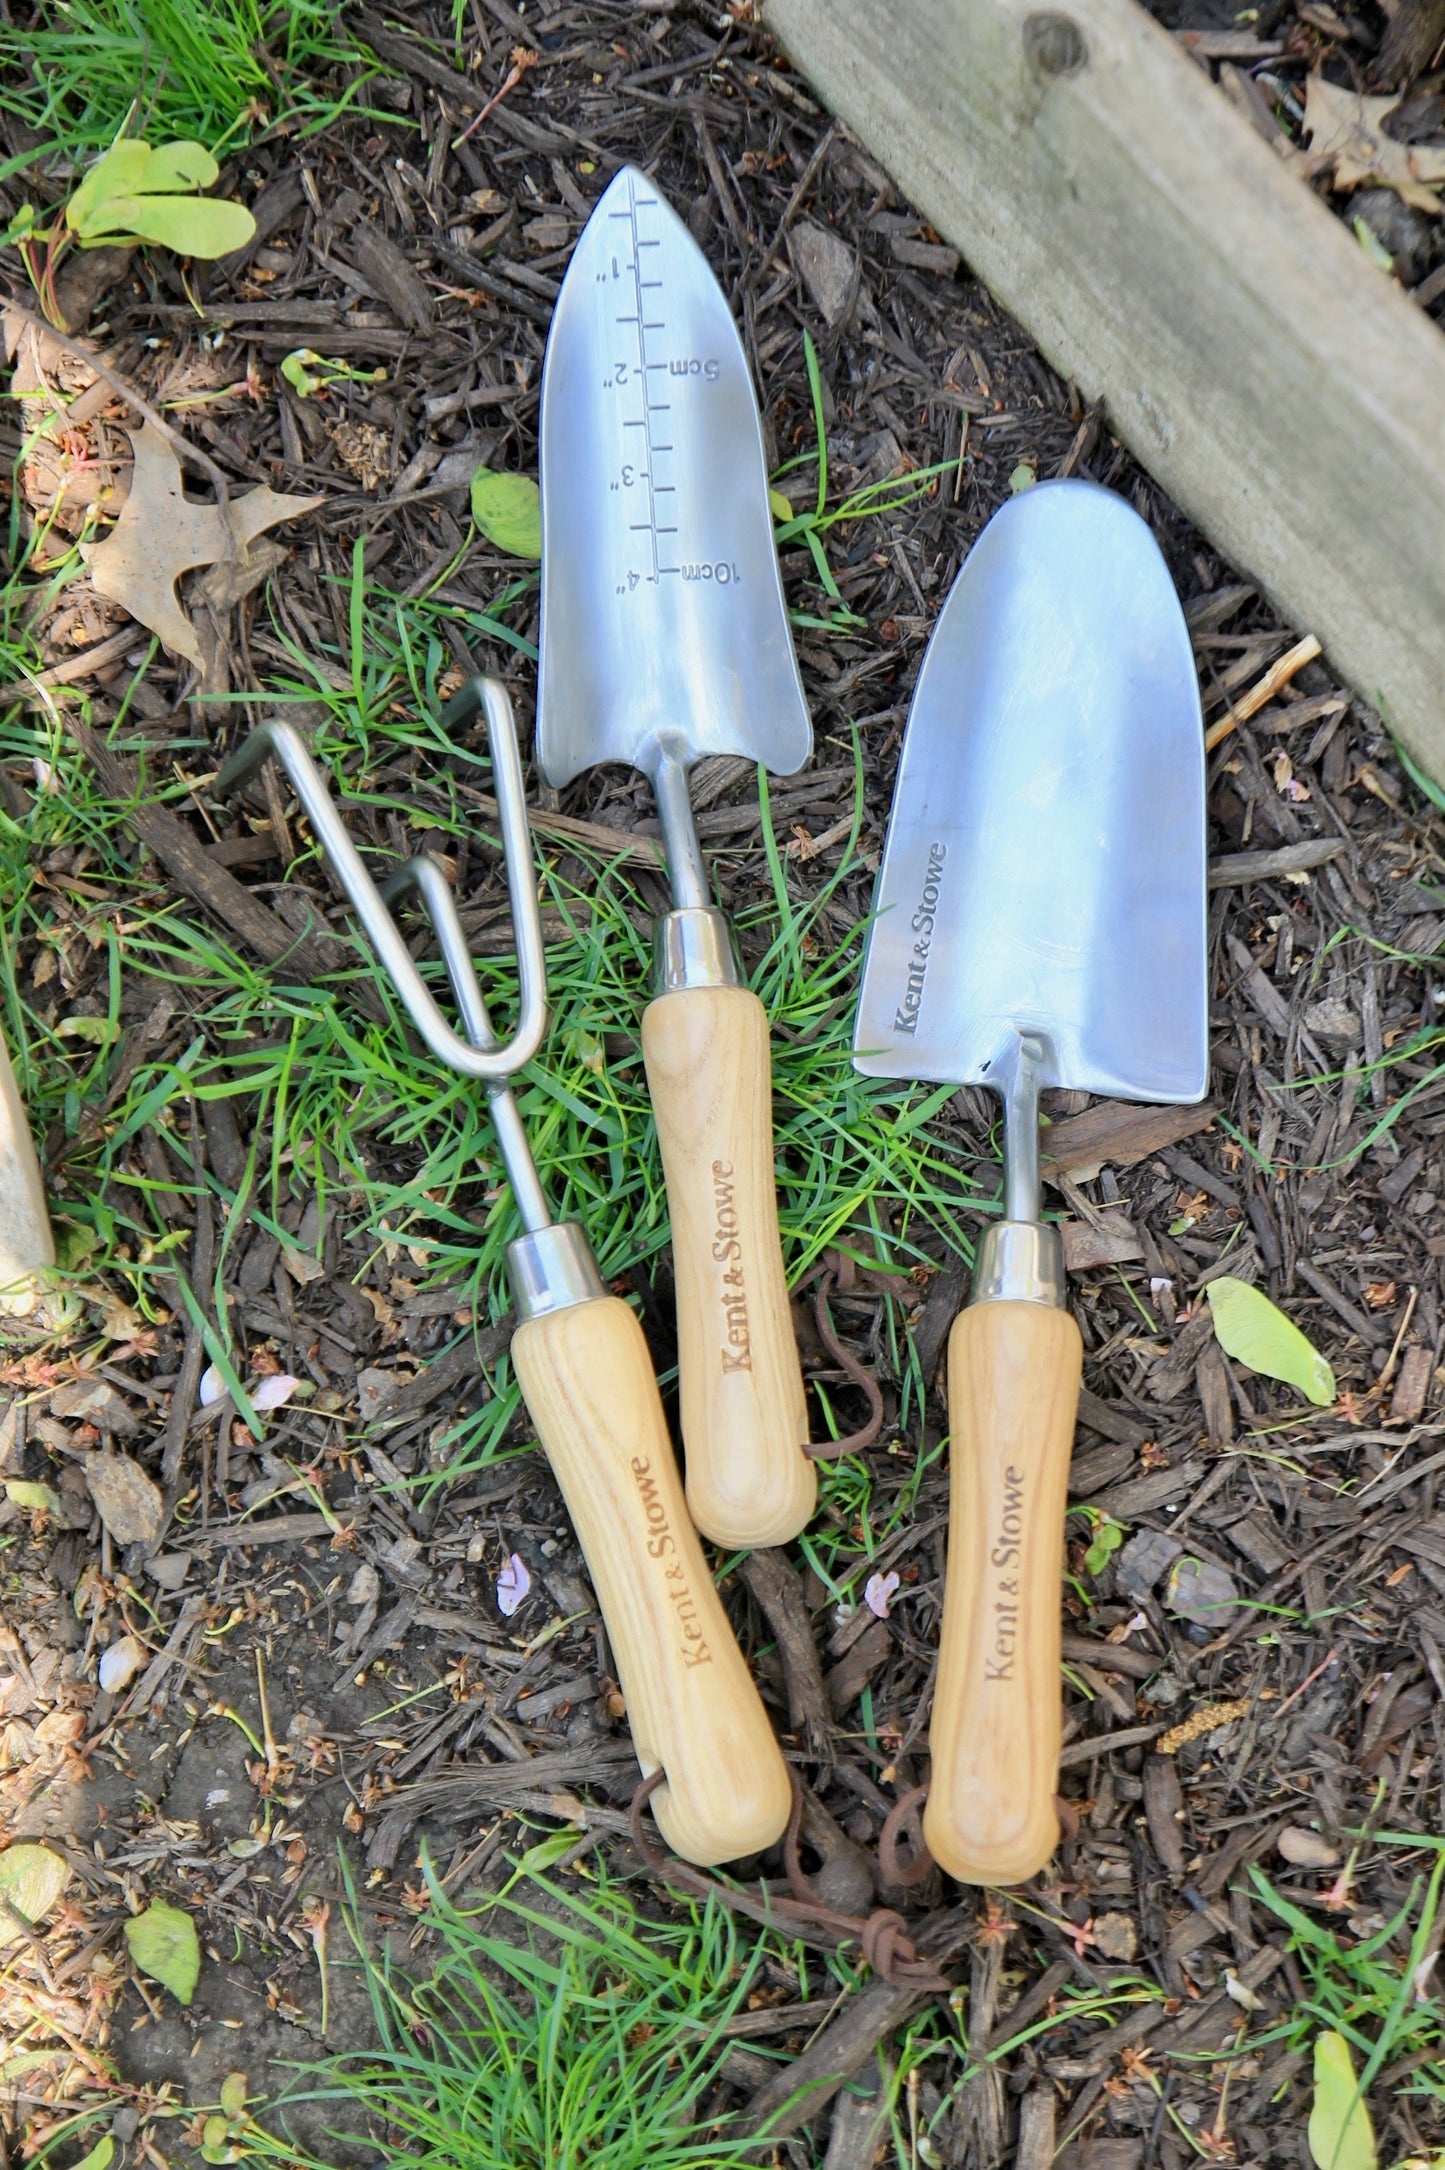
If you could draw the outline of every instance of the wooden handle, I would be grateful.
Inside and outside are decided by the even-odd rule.
[[[762,1850],[779,1838],[787,1822],[792,1795],[781,1753],[730,1627],[688,1514],[648,1352],[636,1317],[622,1301],[604,1297],[522,1323],[512,1341],[512,1356],[526,1402],[562,1492],[589,1567],[615,1658],[639,1762],[647,1776],[661,1765],[668,1777],[650,1802],[658,1824],[674,1851],[697,1865],[710,1865]]]
[[[951,1520],[940,1656],[931,1723],[932,1772],[923,1832],[934,1857],[957,1880],[1004,1887],[1032,1876],[1048,1861],[1060,1834],[1054,1803],[1061,1741],[1061,1583],[1064,1519],[1082,1359],[1080,1330],[1067,1312],[1031,1302],[995,1301],[966,1308],[951,1329],[948,1358],[951,1453]]]
[[[681,1420],[686,1456],[686,1494],[693,1521],[710,1539],[729,1547],[769,1547],[792,1539],[808,1523],[816,1501],[816,1474],[803,1449],[809,1425],[779,1241],[772,1141],[771,1078],[766,1012],[755,995],[741,987],[674,990],[653,1001],[643,1015],[643,1050],[662,1154],[672,1226],[679,1341]]]
[[[37,1156],[25,1109],[6,1047],[0,1041],[0,1310],[30,1311],[37,1300],[31,1277],[41,1268],[55,1265],[54,1243]]]

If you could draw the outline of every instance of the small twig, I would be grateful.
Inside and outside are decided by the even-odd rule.
[[[163,2022],[164,2014],[155,1997],[148,1988],[138,1966],[132,1961],[130,1984],[147,2008],[152,2018],[158,2023]]]
[[[541,56],[536,50],[519,45],[513,47],[510,56],[512,64],[509,73],[496,93],[481,109],[460,136],[456,139],[458,144],[465,144],[495,108],[520,81],[527,70],[537,64]]]
[[[321,1998],[320,2033],[323,2040],[328,2033],[329,2018],[328,1927],[331,1911],[329,1903],[315,1900],[302,1913],[302,1923],[313,1943],[320,1976]]]
[[[42,1977],[47,1993],[56,1995],[56,1986],[48,1965],[43,1934],[39,1932],[26,1915],[4,1893],[0,1893],[0,1904],[15,1930],[29,1943],[33,1957]]]
[[[1324,1659],[1314,1669],[1285,1699],[1273,1714],[1272,1723],[1276,1722],[1286,1709],[1308,1690],[1317,1679],[1321,1677],[1338,1655],[1338,1646],[1331,1646]]]
[[[1246,694],[1230,706],[1229,713],[1209,728],[1205,736],[1205,749],[1212,752],[1239,724],[1248,720],[1261,709],[1308,663],[1321,655],[1321,645],[1317,638],[1312,635],[1303,638],[1276,661]]]
[[[1403,1341],[1411,1322],[1418,1298],[1418,1287],[1412,1286],[1391,1348],[1386,1361],[1376,1381],[1376,1391],[1381,1394],[1390,1383],[1397,1365]]]
[[[273,1734],[267,1694],[262,1653],[258,1647],[256,1654],[256,1664],[259,1700],[262,1720],[264,1751],[268,1772],[274,1772],[280,1760]]]
[[[815,146],[779,218],[772,241],[753,276],[755,286],[759,285],[780,252],[789,226],[813,181],[820,166],[832,147],[841,125],[835,118]]]
[[[0,306],[38,334],[48,336],[82,359],[87,365],[171,444],[178,457],[206,476],[215,491],[219,507],[224,509],[230,498],[230,483],[218,464],[181,434],[147,401],[123,375],[82,340],[35,315],[9,295]]]

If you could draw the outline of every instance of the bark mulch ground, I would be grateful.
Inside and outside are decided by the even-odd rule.
[[[344,592],[354,539],[371,575],[418,596],[464,546],[467,478],[479,461],[532,473],[547,318],[573,241],[623,160],[653,171],[717,269],[760,388],[774,468],[814,445],[803,333],[816,343],[834,500],[946,460],[932,491],[894,515],[839,526],[826,539],[851,618],[797,643],[820,747],[777,798],[800,892],[838,866],[854,733],[864,750],[863,853],[828,907],[840,937],[865,916],[910,691],[933,620],[972,539],[1011,489],[1065,473],[1124,493],[1149,521],[1170,563],[1196,643],[1210,755],[1211,1096],[1204,1110],[1139,1117],[1056,1095],[1051,1172],[1067,1221],[1086,1384],[1071,1492],[1064,1780],[1069,1825],[1054,1875],[1008,1902],[944,1886],[884,1894],[951,1951],[964,1998],[948,2005],[864,1988],[810,2051],[818,2010],[776,1969],[738,2042],[732,2104],[776,2099],[765,2048],[864,2071],[893,2026],[923,2012],[960,2054],[924,2064],[902,2116],[936,2114],[965,2048],[977,2055],[1083,1989],[1092,2014],[1049,2026],[955,2094],[920,2160],[1176,2169],[1202,2152],[1264,2166],[1299,2161],[1309,2069],[1302,2049],[1254,2045],[1307,1994],[1309,1969],[1251,1871],[1351,1953],[1409,1905],[1431,1856],[1380,1834],[1438,1833],[1445,1750],[1445,1512],[1439,1263],[1445,1252],[1445,820],[1403,778],[1380,723],[1321,661],[1254,708],[1245,697],[1298,637],[1214,554],[739,11],[482,1],[457,71],[447,10],[360,21],[387,71],[371,103],[406,126],[347,118],[321,137],[265,141],[236,161],[261,234],[239,263],[198,272],[207,335],[223,331],[228,378],[253,367],[262,394],[184,423],[238,481],[326,495],[288,565],[220,624],[211,687],[263,681],[280,656],[276,628],[345,653]],[[198,1401],[200,1339],[176,1304],[170,1321],[113,1344],[80,1380],[64,1349],[12,1347],[6,1470],[59,1487],[69,1526],[4,1505],[0,1785],[11,1835],[68,1845],[79,1896],[23,1990],[83,2065],[104,2046],[131,2081],[210,2101],[236,2064],[271,2088],[319,2044],[319,1981],[308,1904],[336,1896],[338,1838],[376,1931],[409,1936],[425,1842],[448,1889],[461,1894],[498,1868],[528,1826],[572,1820],[621,1872],[641,1876],[624,1829],[636,1772],[587,1584],[555,1487],[535,1450],[430,1496],[408,1489],[504,1342],[455,1292],[299,1181],[287,1208],[295,1247],[221,1225],[181,1185],[167,1133],[138,1133],[132,1154],[151,1177],[191,1289],[212,1284],[219,1246],[236,1342],[316,1392],[282,1414],[259,1455],[229,1406]],[[925,1773],[947,1505],[939,1360],[965,1282],[956,1259],[835,1299],[848,1347],[875,1369],[900,1440],[895,1328],[913,1340],[931,1394],[898,1450],[875,1453],[869,1526],[886,1529],[906,1485],[912,1504],[870,1564],[902,1579],[889,1617],[841,1616],[801,1552],[726,1583],[726,1600],[811,1797],[811,1859],[869,1856],[886,1809]],[[1326,1412],[1230,1364],[1200,1291],[1214,1272],[1257,1280],[1331,1360],[1340,1399]],[[128,266],[95,314],[107,353],[153,385],[166,370],[204,369],[196,309],[164,256]],[[165,1478],[178,1511],[159,1552],[123,1551],[73,1479],[76,1450],[109,1443]],[[284,920],[294,842],[280,803],[265,839],[238,821],[219,837],[183,804],[174,816],[203,848],[203,872],[169,874],[202,920],[220,866]],[[187,2015],[128,1976],[119,1928],[145,1894],[192,1910],[211,1958]],[[1416,2040],[1374,2089],[1382,2160],[1445,2143],[1445,2103]],[[714,778],[718,861],[734,909],[769,906],[754,781],[740,766]],[[96,1686],[96,1578],[142,1596],[154,1658],[114,1697]],[[620,836],[652,811],[635,777],[594,773],[536,804]],[[128,1049],[180,1061],[199,1029],[183,983],[122,1013]],[[936,1120],[985,1199],[998,1189],[994,1109],[961,1090]],[[250,1143],[227,1101],[195,1109],[192,1144],[233,1197]],[[161,660],[147,671],[141,713],[157,749],[188,732],[190,676]],[[856,2114],[821,2106],[780,2158],[863,2162]],[[384,381],[300,400],[278,364],[300,345]],[[517,570],[474,546],[448,592],[483,607]],[[104,998],[107,953],[66,952],[66,1014]],[[528,720],[532,669],[514,648],[479,648]],[[46,864],[58,921],[87,908],[83,865]],[[829,616],[807,551],[784,559],[790,603]],[[671,1361],[665,1278],[638,1287],[660,1366]],[[364,2036],[365,2007],[339,1977],[328,2046]],[[868,1549],[836,1490],[824,1521],[845,1565]],[[510,1620],[495,1578],[509,1555],[528,1564],[532,1590]],[[34,2073],[15,2082],[17,2126],[58,2109]],[[485,919],[501,877],[480,858],[464,871],[468,904]],[[1179,1606],[1180,1561],[1223,1611],[1191,1619]],[[1096,1574],[1083,1555],[1105,1517],[1128,1539]],[[383,748],[378,791],[412,787],[406,747]],[[67,1137],[47,1141],[58,1207],[68,1196]],[[94,690],[102,732],[130,673]],[[40,946],[16,960],[41,1009]],[[348,925],[313,869],[313,908]],[[535,57],[477,123],[513,68],[513,47]]]

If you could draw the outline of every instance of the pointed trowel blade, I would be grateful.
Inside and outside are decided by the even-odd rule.
[[[686,763],[708,754],[739,754],[787,775],[808,759],[811,737],[779,579],[758,410],[741,342],[708,262],[651,180],[625,166],[596,206],[574,252],[554,312],[544,363],[541,405],[542,612],[538,753],[549,782],[558,786],[595,761],[617,760],[651,770],[662,740]]]
[[[1202,1097],[1207,1075],[1204,758],[1200,705],[1188,631],[1165,562],[1146,524],[1120,497],[1089,483],[1063,481],[1030,488],[997,512],[973,547],[936,623],[908,719],[862,982],[854,1061],[871,1075],[993,1084],[1022,1034],[1042,1042],[1039,1082],[1123,1098],[1186,1102]]]

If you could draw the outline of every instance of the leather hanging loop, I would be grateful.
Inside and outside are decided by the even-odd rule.
[[[893,1909],[879,1909],[861,1918],[830,1907],[815,1894],[797,1855],[804,1798],[795,1773],[789,1768],[794,1800],[783,1842],[785,1868],[793,1897],[787,1898],[763,1888],[757,1896],[736,1889],[657,1849],[642,1822],[647,1802],[667,1777],[659,1768],[637,1786],[628,1811],[633,1842],[649,1871],[673,1888],[704,1901],[713,1897],[730,1909],[770,1926],[807,1925],[859,1944],[866,1963],[890,1985],[946,1994],[953,1985],[935,1964],[918,1953],[903,1917]],[[900,1807],[915,1801],[911,1794]]]
[[[888,1814],[879,1835],[878,1854],[884,1883],[907,1888],[922,1880],[935,1864],[923,1836],[921,1814],[929,1788],[919,1785],[901,1797]],[[905,1841],[904,1850],[900,1852],[899,1841]]]
[[[870,1410],[866,1424],[839,1440],[807,1443],[803,1451],[814,1461],[829,1461],[865,1451],[877,1441],[884,1422],[884,1401],[875,1376],[840,1343],[833,1325],[827,1301],[835,1286],[846,1289],[851,1285],[853,1261],[844,1254],[832,1249],[823,1255],[821,1277],[813,1299],[815,1327],[825,1350],[834,1363],[865,1396]]]

